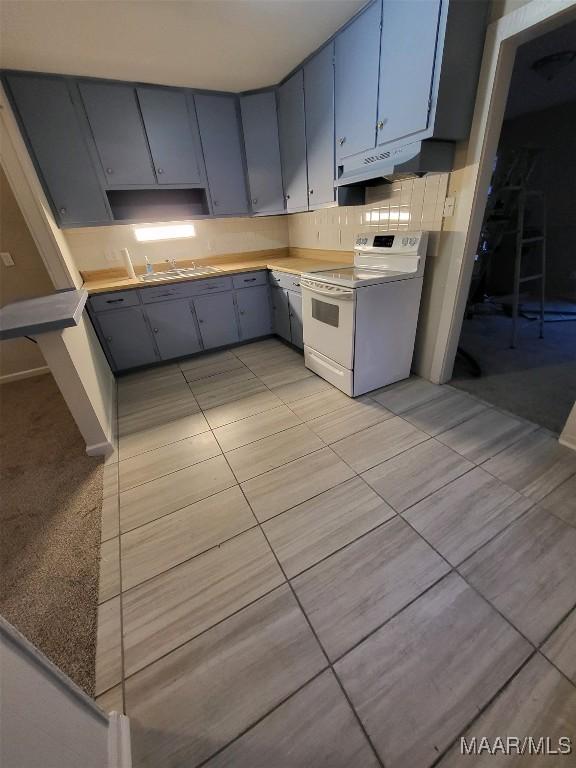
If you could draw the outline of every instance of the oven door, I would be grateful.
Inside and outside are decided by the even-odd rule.
[[[308,279],[301,279],[303,306],[303,329],[305,345],[347,368],[352,370],[354,351],[355,311],[355,290]]]

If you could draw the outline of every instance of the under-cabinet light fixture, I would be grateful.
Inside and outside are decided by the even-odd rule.
[[[142,242],[150,242],[193,237],[196,235],[195,226],[192,224],[175,224],[171,225],[149,226],[142,226],[134,227],[134,234],[137,241]]]

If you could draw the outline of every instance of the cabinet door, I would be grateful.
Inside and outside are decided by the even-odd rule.
[[[304,66],[304,80],[306,127],[306,136],[309,195],[308,199],[310,208],[335,201],[334,130],[334,45],[329,44]]]
[[[288,295],[290,320],[291,342],[296,346],[303,349],[303,333],[302,310],[302,295],[293,291],[288,291]]]
[[[384,0],[383,5],[377,135],[377,143],[382,144],[399,139],[424,130],[428,127],[429,106],[434,70],[440,0],[428,0],[424,3],[408,2],[401,0]]]
[[[39,171],[57,220],[61,226],[99,224],[104,223],[110,219],[102,191],[83,136],[80,120],[72,101],[67,82],[63,79],[31,76],[7,76],[8,85]]]
[[[204,348],[211,348],[231,344],[239,341],[239,335],[236,312],[232,293],[221,293],[207,296],[195,297],[194,304],[199,324],[200,331]]]
[[[137,93],[158,182],[162,184],[200,184],[202,180],[200,160],[201,154],[198,129],[192,96],[189,103],[185,92],[160,88],[138,88]]]
[[[247,339],[267,335],[271,333],[271,318],[269,294],[267,284],[255,287],[243,289],[236,293],[236,300],[238,309],[240,328],[240,334],[242,339]]]
[[[278,88],[278,113],[280,146],[286,208],[288,212],[308,210],[308,181],[307,177],[304,87],[303,69],[299,71]]]
[[[291,341],[290,320],[290,315],[288,299],[288,292],[281,288],[271,287],[272,321],[273,329],[274,333],[288,341]]]
[[[214,215],[246,214],[249,210],[243,159],[243,151],[240,126],[238,117],[236,97],[227,95],[197,94],[195,98],[198,121]]]
[[[157,303],[149,305],[146,309],[146,313],[155,338],[160,355],[163,360],[192,354],[200,351],[201,345],[193,316],[190,299]]]
[[[156,181],[134,86],[88,82],[79,84],[80,90],[100,158],[109,186],[134,185],[153,185]]]
[[[151,363],[157,360],[153,339],[142,310],[137,308],[118,310],[98,315],[98,321],[110,354],[118,371]]]
[[[280,157],[276,96],[274,90],[241,96],[241,111],[252,208],[255,213],[277,213],[284,211],[284,203]]]
[[[378,81],[380,40],[381,2],[376,2],[370,6],[336,37],[335,50],[335,108],[336,164],[340,159],[375,147],[378,95]],[[412,50],[408,40],[404,40],[404,44]],[[419,7],[425,3],[414,3]]]

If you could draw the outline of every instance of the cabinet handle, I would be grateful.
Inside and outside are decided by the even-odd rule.
[[[215,206],[219,206],[219,201],[217,200],[213,200],[213,205]]]
[[[204,320],[203,319],[199,319],[199,323],[202,324],[204,323]]]
[[[345,142],[346,140],[346,137],[340,137],[338,140],[338,141],[341,147]]]
[[[256,279],[254,276],[253,278],[245,279],[244,278],[244,282],[252,282],[256,281]]]
[[[60,214],[64,215],[65,213],[66,215],[67,209],[65,207],[61,207],[59,210]]]
[[[290,195],[288,193],[285,197],[286,200],[289,200],[290,199]]]
[[[240,313],[238,313],[242,316],[245,315],[245,311],[240,311]]]
[[[309,194],[313,194],[314,192],[314,190],[313,189],[309,189]]]
[[[118,298],[120,299],[106,300],[106,303],[112,304],[117,303],[122,303],[124,300],[124,298]]]
[[[158,168],[157,171],[158,174],[163,174],[164,172],[165,171],[161,168]]]
[[[157,328],[155,328],[153,329],[154,333],[158,333],[159,331],[159,329]]]
[[[111,168],[107,168],[106,170],[107,174],[113,174],[113,169]]]
[[[258,201],[258,197],[257,199],[256,197],[252,199],[252,204],[255,205],[256,205]]]
[[[108,336],[107,338],[106,336],[106,340],[109,342],[112,342],[112,337]]]
[[[386,120],[379,120],[377,124],[377,128],[378,130],[382,130],[386,122]]]

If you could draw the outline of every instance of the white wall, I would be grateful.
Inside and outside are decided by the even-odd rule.
[[[576,451],[576,402],[572,409],[560,438],[560,443]]]
[[[78,688],[4,620],[0,618],[0,765],[4,768],[104,768],[109,765],[108,755],[109,727],[108,717],[97,708],[94,702]]]

